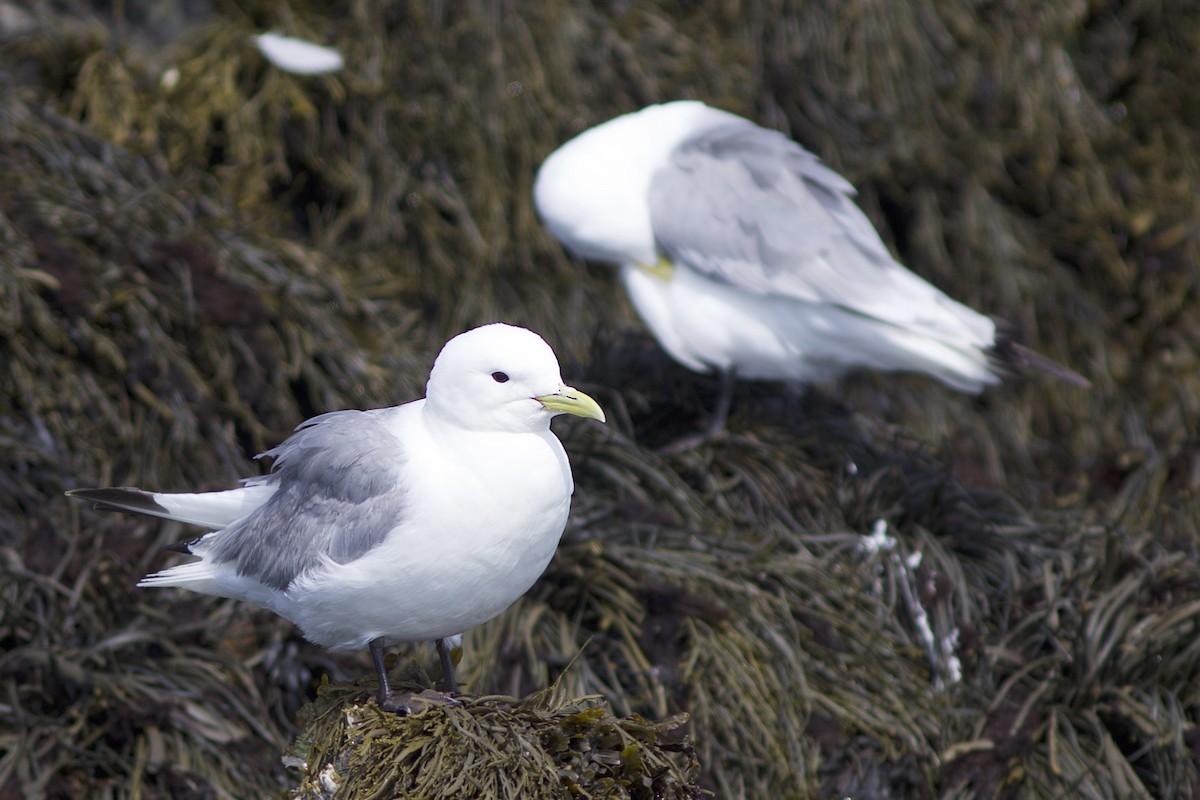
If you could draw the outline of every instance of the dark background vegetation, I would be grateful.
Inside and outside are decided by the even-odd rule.
[[[572,522],[545,578],[503,617],[468,635],[461,677],[472,691],[526,694],[557,680],[564,695],[603,694],[618,714],[689,715],[703,785],[720,797],[1192,797],[1200,794],[1200,296],[1200,7],[1190,0],[1013,2],[823,0],[664,4],[141,1],[0,3],[0,797],[240,797],[278,794],[296,782],[279,760],[320,680],[355,678],[370,670],[365,656],[331,658],[273,616],[214,598],[133,589],[138,577],[168,562],[159,547],[189,534],[179,526],[94,512],[63,499],[69,487],[132,484],[160,490],[219,489],[260,468],[249,460],[313,412],[399,403],[419,396],[434,353],[456,331],[499,318],[540,331],[559,353],[567,379],[593,393],[610,413],[610,424],[559,423],[578,481]],[[790,133],[858,185],[862,204],[902,261],[961,301],[1009,323],[1027,344],[1088,376],[1090,391],[1034,377],[966,398],[921,377],[864,374],[804,393],[774,385],[741,385],[727,439],[669,458],[656,449],[700,424],[717,386],[670,363],[637,321],[609,270],[572,261],[542,229],[529,200],[540,159],[576,132],[651,102],[696,97]],[[304,79],[271,68],[249,39],[270,28],[341,48],[348,66],[336,75]],[[885,524],[894,550],[864,550],[863,537]]]

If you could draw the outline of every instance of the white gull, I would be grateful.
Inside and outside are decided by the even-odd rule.
[[[147,576],[139,586],[174,587],[251,602],[294,622],[309,640],[333,650],[370,649],[378,676],[380,705],[402,709],[404,700],[391,695],[383,662],[384,642],[437,641],[448,691],[457,691],[446,641],[498,615],[532,586],[552,558],[567,520],[573,481],[567,456],[549,425],[560,412],[604,421],[604,414],[593,399],[563,383],[555,353],[538,335],[521,328],[495,323],[459,335],[445,344],[432,369],[425,398],[395,407],[363,411],[336,411],[307,420],[288,440],[262,455],[273,458],[273,471],[228,491],[176,494],[125,488],[75,490],[67,493],[105,508],[127,510],[198,525],[211,531],[180,546],[200,559]]]
[[[540,167],[534,189],[535,204],[549,231],[579,257],[617,264],[631,302],[669,356],[696,372],[720,372],[725,379],[713,430],[723,424],[734,377],[803,383],[824,382],[855,368],[924,373],[957,390],[974,394],[999,381],[1002,370],[996,356],[1085,383],[1081,378],[1024,349],[998,339],[995,321],[957,302],[895,261],[856,202],[852,185],[787,136],[697,101],[676,101],[621,116],[586,131],[551,153]]]

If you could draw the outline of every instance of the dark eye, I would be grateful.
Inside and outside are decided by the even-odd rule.
[[[510,380],[509,376],[505,373],[501,371],[496,371],[491,374],[491,377],[498,383],[504,383]]]

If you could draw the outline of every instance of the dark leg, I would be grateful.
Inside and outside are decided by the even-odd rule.
[[[730,412],[736,380],[736,371],[732,367],[720,373],[720,388],[718,398],[708,424],[703,431],[687,435],[663,448],[659,452],[665,455],[685,452],[718,438],[724,433],[726,423]]]
[[[383,645],[384,640],[381,636],[369,641],[369,648],[377,674],[379,687],[377,697],[380,705],[384,707],[391,693],[384,662]]]
[[[458,694],[459,690],[455,678],[455,669],[451,656],[450,649],[445,639],[439,639],[436,643],[443,671],[443,680],[446,688],[446,692],[450,694]]]
[[[369,648],[376,670],[379,684],[378,703],[386,711],[393,712],[403,715],[418,713],[435,706],[459,705],[459,701],[449,695],[458,693],[457,685],[454,679],[453,666],[448,648],[441,639],[437,644],[443,667],[447,674],[448,691],[444,693],[428,689],[415,693],[408,691],[393,693],[388,682],[384,660],[383,646],[384,640],[381,636],[369,641]]]
[[[731,367],[721,372],[720,394],[707,430],[707,437],[711,439],[716,437],[723,432],[730,412],[736,380],[736,373],[735,368]]]

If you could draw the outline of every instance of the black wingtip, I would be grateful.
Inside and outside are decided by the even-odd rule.
[[[196,537],[191,539],[166,545],[162,548],[166,550],[186,554],[192,554],[192,546],[199,542],[201,537]]]
[[[1091,382],[1085,377],[1005,336],[998,338],[989,355],[998,368],[1004,372],[1022,374],[1034,372],[1048,375],[1071,385],[1086,389],[1091,387]]]
[[[117,510],[138,512],[159,516],[168,515],[168,510],[156,501],[152,493],[132,487],[92,488],[67,490],[65,495],[93,503],[94,508],[105,510]]]

